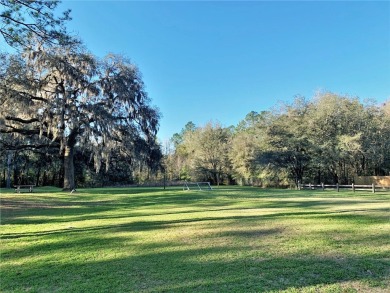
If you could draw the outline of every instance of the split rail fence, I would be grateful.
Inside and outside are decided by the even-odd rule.
[[[304,184],[298,183],[298,188],[299,190],[306,189],[312,189],[310,190],[319,189],[323,189],[321,190],[330,189],[336,189],[338,193],[341,189],[348,189],[353,191],[354,192],[358,190],[366,190],[364,191],[371,190],[373,194],[374,193],[380,190],[389,190],[390,188],[390,187],[384,187],[380,185],[370,184],[372,185],[357,185],[353,184],[349,185],[343,185],[337,184],[333,185],[323,184]]]

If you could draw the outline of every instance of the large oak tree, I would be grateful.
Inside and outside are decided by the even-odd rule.
[[[108,168],[110,155],[113,150],[127,153],[141,141],[146,148],[155,149],[159,115],[158,111],[150,105],[150,100],[145,90],[139,69],[128,60],[120,56],[110,55],[102,60],[98,60],[78,45],[72,45],[60,47],[56,46],[43,49],[40,45],[33,49],[25,50],[23,55],[14,56],[2,55],[2,62],[5,66],[0,83],[1,111],[1,132],[27,137],[46,145],[58,148],[64,159],[64,189],[75,189],[73,156],[76,145],[93,152],[96,169],[99,169],[103,161]]]

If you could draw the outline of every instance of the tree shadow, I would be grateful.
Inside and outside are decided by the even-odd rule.
[[[342,258],[324,257],[313,255],[264,256],[264,251],[254,250],[251,246],[229,244],[203,248],[184,247],[176,242],[154,243],[141,245],[119,238],[112,237],[104,239],[85,238],[54,244],[45,253],[50,254],[58,250],[70,250],[73,246],[82,251],[92,250],[104,252],[107,246],[122,247],[123,250],[135,250],[144,252],[130,256],[101,260],[77,258],[73,261],[58,261],[53,258],[48,258],[43,262],[30,263],[26,269],[16,265],[8,265],[2,273],[2,290],[15,292],[30,290],[34,291],[79,292],[93,292],[97,290],[107,292],[266,292],[330,284],[339,284],[347,282],[357,281],[372,285],[385,286],[390,276],[389,260],[381,260],[368,255],[360,257],[348,256]],[[281,232],[280,231],[271,229],[260,232],[264,238]],[[243,232],[238,234],[231,232],[229,236],[251,237],[260,235],[247,234]],[[41,251],[38,246],[35,251],[24,252],[26,256]]]
[[[26,241],[20,248],[9,247],[2,251],[1,290],[12,292],[30,291],[43,292],[94,292],[98,290],[108,292],[265,292],[358,281],[369,285],[386,286],[390,277],[390,262],[385,249],[358,255],[340,250],[333,255],[289,253],[269,246],[281,243],[273,239],[285,239],[289,237],[282,226],[266,226],[280,219],[284,223],[296,218],[313,219],[320,224],[330,219],[343,223],[370,225],[387,223],[388,208],[363,209],[359,205],[362,201],[356,202],[345,200],[326,202],[317,198],[310,201],[283,198],[279,200],[268,198],[238,206],[235,197],[202,193],[155,192],[144,194],[140,191],[128,197],[120,190],[108,200],[106,195],[94,197],[94,201],[88,201],[88,194],[79,194],[74,197],[54,200],[44,197],[37,201],[28,202],[18,210],[19,214],[6,214],[8,224],[52,224],[69,222],[69,226],[59,229],[47,227],[47,231],[2,233],[2,241]],[[331,238],[331,231],[317,231],[310,236],[327,240],[331,248],[338,245],[352,246],[356,238],[346,236]],[[388,245],[388,234],[382,230],[379,235],[369,235],[358,239],[361,245]],[[199,226],[199,235],[180,235],[175,239],[154,239],[163,236],[173,229],[191,230],[195,226]],[[77,222],[94,219],[122,219],[120,223],[113,221],[108,223],[102,222],[86,227],[78,227]],[[11,200],[5,204],[11,208],[23,200]],[[152,237],[145,243],[138,238],[140,234]],[[338,203],[342,206],[338,210],[328,210]],[[365,205],[377,200],[364,200]],[[261,213],[261,208],[268,209],[267,213]],[[253,197],[243,197],[243,202]],[[155,216],[166,216],[156,220]],[[215,216],[207,213],[218,212]],[[33,216],[43,217],[36,220]]]

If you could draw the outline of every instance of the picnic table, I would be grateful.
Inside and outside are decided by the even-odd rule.
[[[20,193],[21,191],[21,189],[28,188],[31,193],[33,192],[33,187],[36,185],[14,185],[15,189],[15,192]]]

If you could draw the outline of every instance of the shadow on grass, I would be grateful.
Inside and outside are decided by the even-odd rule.
[[[198,205],[201,201],[214,199],[210,193],[178,192],[178,190],[164,192],[158,189],[144,188],[116,188],[111,189],[90,189],[67,196],[62,194],[39,195],[35,197],[32,195],[13,195],[1,198],[2,224],[38,224],[77,220],[95,219],[99,214],[103,214],[107,212],[125,209],[128,214],[141,208],[145,208],[162,207],[171,205],[187,207],[193,205]],[[39,216],[38,220],[33,216]],[[225,203],[219,203],[220,206]],[[149,214],[153,214],[152,210]]]
[[[360,204],[378,203],[382,200],[377,198],[354,201],[343,199],[326,201],[314,198],[272,198],[269,194],[255,197],[250,189],[239,196],[217,192],[180,192],[138,189],[127,197],[126,190],[113,189],[118,193],[104,189],[91,195],[87,192],[65,197],[38,196],[36,200],[8,197],[2,203],[8,210],[2,216],[6,224],[54,224],[37,232],[11,232],[2,234],[2,241],[24,241],[22,246],[2,248],[1,288],[3,292],[34,291],[39,292],[259,292],[354,282],[374,286],[388,286],[390,262],[385,249],[375,252],[368,252],[361,256],[341,251],[336,256],[316,255],[315,250],[304,255],[293,253],[277,253],[278,248],[268,252],[269,246],[260,244],[260,240],[269,241],[268,245],[277,245],[284,232],[283,226],[271,227],[266,226],[279,220],[303,218],[316,220],[319,224],[330,219],[342,224],[367,225],[387,223],[388,208],[360,208]],[[352,237],[330,238],[326,244],[353,247],[353,241],[359,241],[368,247],[372,245],[388,245],[388,234],[383,231],[378,235],[370,235],[366,237]],[[165,231],[178,228],[188,230],[197,225],[200,235],[183,236],[175,241],[168,239],[155,239],[166,235]],[[122,219],[122,223],[111,222],[107,225],[98,222],[88,227],[78,227],[73,222],[95,219]],[[331,231],[319,232],[307,236],[329,239]],[[74,225],[59,229],[54,225],[62,222]],[[178,215],[179,218],[164,218],[158,221],[152,217]],[[140,234],[151,238],[145,243],[139,240]],[[261,214],[261,208],[269,209],[268,214]],[[204,235],[202,228],[211,230],[210,234]],[[259,209],[259,215],[253,215],[253,209]],[[208,212],[218,212],[215,216],[207,215]],[[245,214],[246,210],[251,210],[252,214]],[[228,214],[239,210],[237,215]],[[341,210],[334,210],[335,206]]]
[[[370,256],[334,258],[311,255],[291,255],[287,257],[264,257],[264,252],[254,250],[250,247],[241,245],[223,245],[215,247],[185,249],[177,243],[158,243],[146,245],[137,245],[119,238],[93,239],[87,238],[72,241],[65,247],[65,241],[52,249],[66,250],[72,247],[80,247],[84,250],[92,250],[103,254],[109,245],[126,250],[135,250],[144,252],[137,255],[101,260],[76,258],[67,260],[57,260],[53,258],[47,258],[43,261],[30,263],[24,267],[8,265],[6,270],[2,270],[2,292],[36,291],[41,292],[204,292],[264,292],[289,289],[357,281],[368,286],[378,286],[384,288],[389,277],[389,261],[375,259]],[[280,232],[269,230],[267,236]]]
[[[247,216],[234,216],[204,217],[206,216],[199,217],[195,217],[188,219],[164,220],[157,221],[153,220],[143,221],[133,221],[122,224],[113,223],[108,225],[95,225],[91,227],[85,227],[79,228],[70,226],[62,229],[54,229],[46,231],[11,233],[2,233],[1,237],[4,239],[27,238],[31,237],[50,236],[50,235],[57,236],[68,236],[86,233],[103,231],[104,233],[123,232],[136,232],[158,230],[180,225],[191,224],[207,223],[223,221],[236,221],[257,222],[264,218],[265,219],[275,216],[270,215],[264,216],[261,215],[257,216]],[[177,214],[182,214],[182,212],[177,212]],[[118,218],[123,218],[123,216],[118,216]]]
[[[0,238],[7,239],[35,237],[50,235],[65,235],[106,230],[107,233],[120,230],[127,231],[142,231],[163,229],[172,226],[184,224],[192,224],[204,222],[233,221],[246,222],[248,226],[253,223],[257,223],[289,218],[300,218],[325,220],[328,219],[336,220],[341,223],[362,224],[367,225],[385,223],[389,223],[389,217],[387,213],[390,210],[386,208],[378,209],[353,209],[330,212],[328,211],[306,211],[303,209],[300,211],[287,212],[283,210],[270,213],[255,215],[237,215],[215,216],[209,217],[204,215],[204,213],[217,212],[225,213],[224,212],[245,211],[245,208],[231,207],[233,208],[218,208],[201,210],[197,209],[158,212],[138,214],[121,213],[114,215],[99,215],[98,220],[111,219],[128,219],[128,222],[122,224],[112,223],[105,225],[95,225],[91,227],[77,227],[77,221],[75,226],[70,226],[59,229],[48,228],[50,230],[34,232],[20,232],[2,233]],[[80,223],[84,220],[96,219],[96,215],[88,209],[89,215],[73,218],[72,213],[63,215],[63,222],[74,222],[76,218]],[[149,216],[152,219],[157,216],[184,215],[193,214],[194,216],[188,219],[184,218],[179,218],[174,220],[148,220]],[[59,222],[45,219],[43,220],[36,220],[27,218],[16,221],[17,224],[34,224]],[[133,220],[137,218],[146,218],[146,220],[141,221]],[[372,212],[382,214],[373,216]],[[246,208],[251,211],[254,208]],[[107,211],[104,208],[101,212]],[[197,212],[201,215],[196,216]],[[366,214],[365,212],[371,212]]]
[[[155,215],[167,215],[177,213],[173,211],[169,211],[169,207],[180,208],[186,208],[188,212],[225,210],[264,208],[274,209],[281,208],[298,208],[310,211],[306,213],[299,210],[298,214],[304,215],[309,214],[321,214],[322,210],[327,213],[327,208],[347,205],[351,210],[354,205],[374,203],[385,199],[376,198],[354,201],[350,199],[336,198],[319,199],[306,197],[293,197],[302,194],[298,191],[274,190],[267,190],[248,188],[240,189],[236,188],[226,189],[228,193],[223,189],[214,191],[198,192],[181,191],[176,189],[164,191],[154,188],[107,188],[105,189],[87,189],[71,195],[63,194],[45,194],[37,196],[30,195],[27,199],[16,195],[1,199],[2,224],[35,224],[56,223],[72,221],[80,221],[99,218],[103,219]],[[237,206],[240,202],[244,205]],[[166,211],[160,212],[166,207]],[[140,209],[145,210],[139,213]]]

